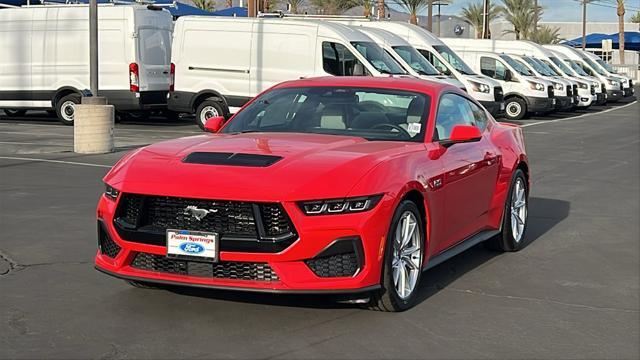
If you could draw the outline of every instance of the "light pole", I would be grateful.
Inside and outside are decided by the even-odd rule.
[[[486,39],[490,38],[490,34],[489,19],[490,4],[489,0],[484,0],[483,3],[483,24],[482,35],[482,39]]]
[[[437,2],[432,5],[437,5],[438,7],[438,27],[437,36],[440,37],[441,35],[441,6],[445,6],[450,5],[447,3]]]

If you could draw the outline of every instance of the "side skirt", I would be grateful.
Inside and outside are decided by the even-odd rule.
[[[502,230],[492,230],[490,231],[483,231],[476,234],[472,236],[452,247],[439,253],[439,254],[431,258],[427,263],[426,267],[423,268],[423,271],[430,269],[455,256],[484,241],[488,240],[494,236],[498,235]]]

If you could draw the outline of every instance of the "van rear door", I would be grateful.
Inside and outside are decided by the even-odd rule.
[[[138,28],[137,35],[137,53],[139,77],[139,84],[140,92],[151,91],[168,91],[171,81],[170,67],[171,47],[171,31],[166,29],[147,27]]]

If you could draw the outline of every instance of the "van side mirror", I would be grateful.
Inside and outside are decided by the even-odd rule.
[[[449,139],[440,143],[446,147],[452,146],[453,144],[479,141],[482,137],[482,133],[478,127],[471,125],[455,125],[452,130]]]
[[[506,69],[504,77],[504,80],[508,82],[513,81],[513,74],[510,69]]]
[[[352,76],[364,76],[365,74],[364,66],[359,62],[356,62],[353,67]]]
[[[204,126],[205,131],[213,133],[217,133],[222,127],[226,121],[224,117],[220,116],[208,118]]]

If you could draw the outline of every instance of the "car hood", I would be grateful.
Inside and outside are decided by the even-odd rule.
[[[208,134],[162,142],[136,150],[116,164],[105,178],[105,182],[123,192],[201,198],[214,198],[222,200],[253,200],[272,201],[334,198],[367,194],[348,194],[354,185],[374,167],[385,160],[413,151],[425,150],[423,143],[380,141],[370,141],[357,137],[292,133],[246,133],[242,134]],[[266,161],[258,166],[248,166],[242,159]],[[194,163],[184,159],[198,157]],[[225,160],[226,164],[220,164],[219,159]]]

